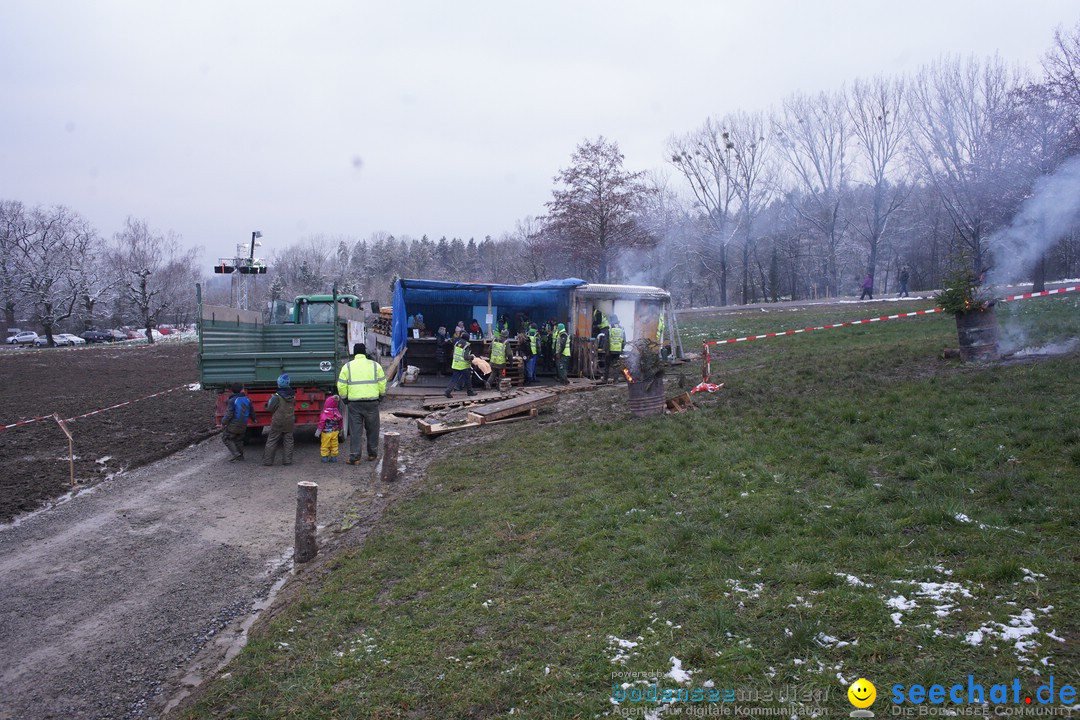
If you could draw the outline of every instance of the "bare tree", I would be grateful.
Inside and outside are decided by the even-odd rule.
[[[19,281],[21,270],[20,262],[21,254],[20,250],[25,244],[30,234],[30,215],[19,201],[0,201],[0,301],[2,305],[6,327],[13,328],[16,323],[15,311],[21,300]]]
[[[911,116],[905,105],[906,86],[903,80],[891,80],[880,76],[871,80],[855,80],[848,109],[857,154],[860,183],[868,191],[867,202],[858,207],[858,219],[852,226],[866,244],[869,252],[868,272],[875,277],[882,244],[891,219],[906,200],[910,189],[905,173],[903,149],[909,138]]]
[[[1044,59],[1043,64],[1045,83],[1063,116],[1071,125],[1071,144],[1074,150],[1080,150],[1080,22],[1069,31],[1055,30],[1053,46]]]
[[[180,244],[180,237],[171,231],[165,234],[153,232],[146,221],[128,217],[122,230],[114,235],[112,254],[116,266],[122,275],[124,296],[136,313],[141,325],[145,330],[148,342],[153,343],[153,329],[166,311],[174,311],[184,303],[189,303],[193,290],[193,279],[198,275],[196,267],[197,248],[183,249]]]
[[[796,183],[797,190],[793,206],[821,237],[825,254],[827,281],[836,293],[839,288],[837,255],[846,225],[842,215],[843,201],[849,174],[848,150],[851,140],[851,121],[848,114],[847,97],[842,91],[832,94],[822,93],[816,96],[794,95],[784,102],[782,119],[776,123],[776,137]],[[872,248],[869,269],[872,275],[876,257],[876,246]]]
[[[20,233],[16,240],[17,263],[19,267],[18,284],[19,292],[33,314],[33,318],[43,329],[49,345],[53,345],[54,328],[73,314],[79,291],[75,270],[80,258],[88,254],[97,238],[96,232],[83,217],[63,206],[47,208],[35,208],[30,215],[25,234]]]
[[[756,220],[771,203],[777,188],[777,174],[776,159],[768,129],[771,124],[762,113],[737,113],[731,117],[729,135],[732,146],[733,166],[733,186],[738,205],[737,219],[738,225],[738,235],[742,240],[742,302],[747,305],[752,294],[751,260],[756,258]]]
[[[908,105],[913,114],[914,152],[926,179],[937,192],[949,215],[976,272],[981,272],[991,264],[986,240],[1008,213],[1009,202],[1002,199],[1017,187],[1008,177],[1010,170],[1005,163],[1007,143],[1004,137],[1004,121],[1012,94],[1018,83],[1014,73],[1008,70],[1000,59],[996,57],[981,63],[976,60],[945,59],[922,70],[913,83]]]
[[[734,236],[735,225],[732,215],[732,207],[736,197],[733,151],[735,147],[728,130],[722,122],[709,118],[699,130],[680,137],[673,137],[669,142],[670,161],[687,179],[695,200],[704,212],[712,231],[701,257],[702,269],[718,283],[720,305],[727,305],[728,247]]]
[[[547,203],[546,230],[556,239],[565,253],[579,261],[595,281],[608,282],[610,269],[622,253],[631,248],[650,247],[654,241],[637,219],[647,189],[642,181],[643,173],[626,171],[623,167],[624,158],[616,143],[600,137],[595,141],[586,140],[573,152],[571,166],[562,170],[555,179],[559,185],[553,191],[553,199]]]

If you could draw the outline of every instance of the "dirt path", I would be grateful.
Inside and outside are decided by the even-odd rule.
[[[241,636],[241,624],[280,578],[290,574],[297,481],[319,482],[320,545],[330,538],[345,512],[358,517],[365,533],[388,502],[406,491],[426,461],[415,433],[404,431],[405,424],[384,413],[383,430],[402,429],[403,480],[390,487],[375,480],[373,463],[357,467],[319,462],[316,440],[309,435],[298,436],[294,465],[265,467],[258,461],[261,445],[249,447],[247,463],[226,463],[227,452],[216,436],[156,463],[100,484],[65,503],[0,528],[0,719],[158,717],[169,703],[220,665]]]

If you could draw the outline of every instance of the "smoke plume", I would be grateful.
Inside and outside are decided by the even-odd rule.
[[[1036,260],[1056,242],[1077,228],[1080,223],[1080,156],[1074,156],[1062,164],[1053,174],[1039,179],[1035,184],[1032,195],[1026,199],[1008,227],[991,237],[991,245],[994,249],[995,264],[989,279],[991,284],[1007,284],[1029,279]]]

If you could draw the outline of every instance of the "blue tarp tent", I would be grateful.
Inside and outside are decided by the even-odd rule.
[[[518,285],[479,283],[461,283],[431,280],[399,279],[395,282],[393,301],[393,320],[391,340],[391,353],[395,358],[404,349],[408,338],[408,318],[418,312],[424,313],[429,329],[441,324],[451,329],[459,318],[469,322],[471,315],[462,315],[463,310],[489,305],[494,308],[533,308],[542,313],[533,315],[534,320],[542,321],[545,315],[567,317],[569,312],[570,295],[574,288],[584,285],[585,280],[569,278]]]

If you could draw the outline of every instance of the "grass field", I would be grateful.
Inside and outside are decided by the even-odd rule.
[[[713,357],[713,380],[727,385],[713,396],[694,396],[699,410],[657,419],[576,415],[577,422],[514,425],[514,431],[434,465],[418,496],[395,507],[362,549],[336,559],[334,572],[258,635],[186,716],[194,718],[454,718],[520,715],[533,718],[583,718],[646,713],[660,717],[780,708],[784,718],[850,712],[846,688],[861,676],[877,685],[877,716],[890,715],[892,685],[976,683],[1020,683],[1024,699],[1054,675],[1057,689],[1080,682],[1077,491],[1080,463],[1080,352],[979,368],[940,359],[942,347],[957,345],[953,319],[934,315],[724,346]],[[883,313],[881,306],[842,305],[693,317],[680,321],[688,351],[711,339],[813,326]],[[1045,345],[1080,336],[1080,297],[1066,296],[999,305],[1000,322],[1022,328],[1028,342]],[[613,693],[629,699],[653,686],[687,692],[687,702],[612,701]],[[597,402],[622,388],[577,396],[577,402]]]

